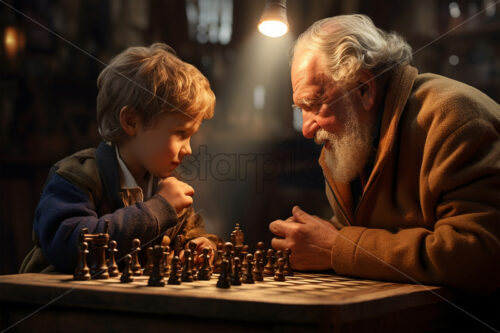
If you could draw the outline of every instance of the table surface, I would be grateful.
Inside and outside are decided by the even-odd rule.
[[[117,277],[106,280],[74,281],[71,275],[51,274],[21,274],[0,276],[0,302],[7,303],[11,302],[43,305],[50,304],[88,309],[96,309],[138,313],[180,315],[225,320],[301,323],[329,323],[354,322],[419,308],[424,308],[444,303],[451,296],[443,287],[405,284],[348,278],[331,274],[297,273],[292,276],[287,276],[284,282],[274,281],[273,277],[265,277],[264,281],[224,289],[216,288],[217,274],[209,281],[184,282],[180,285],[165,285],[165,287],[148,287],[146,276],[136,277],[133,283],[123,284]]]

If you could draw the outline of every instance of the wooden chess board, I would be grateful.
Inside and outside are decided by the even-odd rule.
[[[448,305],[439,297],[447,297],[446,290],[440,287],[403,284],[350,278],[329,274],[297,273],[293,276],[287,276],[284,282],[274,281],[273,277],[265,277],[263,281],[224,289],[216,288],[218,275],[214,274],[209,281],[183,282],[179,285],[166,285],[162,287],[147,287],[148,276],[134,277],[134,282],[124,284],[117,278],[102,280],[74,281],[71,275],[51,274],[28,274],[0,276],[0,302],[5,305],[13,302],[34,304],[33,309],[50,304],[44,311],[53,307],[57,309],[51,320],[59,320],[61,308],[72,309],[80,316],[82,311],[106,317],[102,325],[136,325],[138,320],[142,320],[141,327],[168,320],[170,325],[180,325],[184,322],[192,326],[194,322],[207,324],[200,328],[210,332],[206,325],[216,325],[214,331],[220,331],[221,326],[232,329],[242,326],[260,331],[264,327],[294,327],[296,331],[320,328],[344,327],[348,324],[372,321],[394,324],[405,318],[401,313],[409,313],[416,319],[419,312],[426,313]],[[430,318],[428,314],[425,320],[418,319],[419,327]],[[445,318],[442,309],[434,313]],[[133,323],[124,324],[131,320],[135,317]],[[406,325],[411,323],[407,320],[402,324]],[[90,320],[91,316],[87,316],[85,320]],[[180,329],[184,326],[174,326]],[[93,323],[99,322],[94,318]]]

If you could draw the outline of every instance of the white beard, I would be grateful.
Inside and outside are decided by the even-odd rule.
[[[329,149],[325,149],[325,163],[330,170],[334,180],[343,183],[347,183],[353,180],[356,176],[360,174],[367,163],[373,151],[373,139],[374,117],[370,119],[368,124],[362,123],[357,115],[351,103],[346,103],[345,111],[340,120],[344,125],[341,133],[332,133],[320,128],[315,135],[315,143],[322,144],[328,141],[330,145]]]

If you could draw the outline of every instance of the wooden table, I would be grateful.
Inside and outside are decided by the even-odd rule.
[[[265,281],[222,289],[216,288],[217,276],[208,281],[183,282],[180,286],[147,287],[147,277],[136,277],[134,283],[122,284],[117,277],[107,280],[73,281],[71,275],[51,274],[28,274],[0,276],[0,325],[3,330],[12,326],[12,331],[49,331],[94,332],[98,331],[135,332],[184,332],[188,331],[205,332],[272,332],[329,331],[339,332],[362,331],[421,331],[438,329],[450,325],[453,307],[444,299],[452,301],[450,291],[440,287],[403,284],[346,278],[330,274],[295,273],[284,282],[277,282],[266,276]]]

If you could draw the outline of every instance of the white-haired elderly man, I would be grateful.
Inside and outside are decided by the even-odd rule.
[[[324,19],[315,23],[298,38],[294,48],[291,69],[294,104],[302,110],[304,136],[324,145],[319,161],[325,177],[326,195],[335,215],[330,221],[309,214],[294,206],[290,219],[273,221],[268,228],[277,236],[271,242],[275,249],[292,248],[292,267],[299,270],[333,270],[339,274],[375,279],[446,285],[473,292],[488,293],[499,289],[500,279],[500,106],[480,91],[459,82],[435,74],[421,74],[409,64],[412,57],[410,47],[400,36],[377,29],[368,17],[361,15],[347,15]]]

